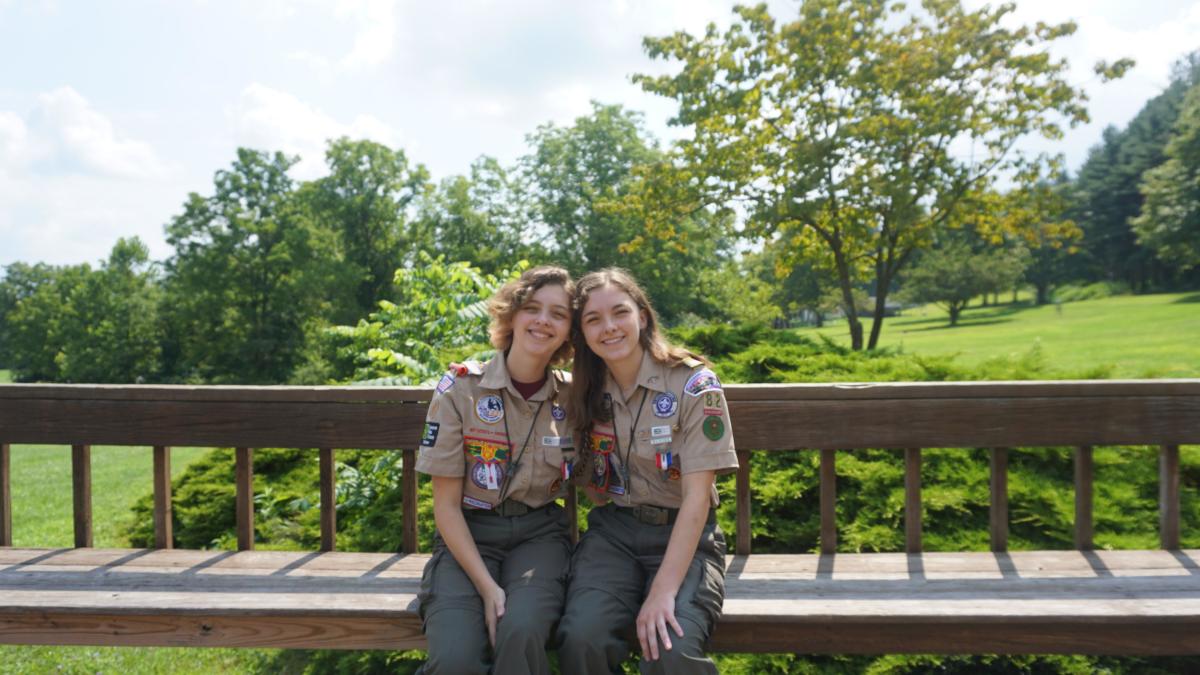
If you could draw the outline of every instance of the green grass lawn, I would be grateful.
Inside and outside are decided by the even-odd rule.
[[[889,318],[884,322],[880,347],[899,347],[907,353],[926,354],[958,353],[958,362],[973,365],[991,358],[1022,355],[1038,345],[1054,371],[1081,372],[1106,364],[1112,367],[1111,378],[1138,378],[1200,377],[1200,293],[1113,297],[1037,307],[1026,301],[989,307],[975,307],[965,310],[957,326],[949,327],[946,312],[932,305],[906,310],[903,316]],[[820,332],[848,345],[849,339],[844,322],[837,322],[820,329],[800,329],[802,333]],[[864,322],[864,330],[869,336],[870,318]]]

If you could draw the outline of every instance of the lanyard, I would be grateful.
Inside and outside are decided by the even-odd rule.
[[[627,500],[631,495],[631,487],[629,477],[629,460],[633,447],[636,442],[636,427],[640,419],[648,393],[648,389],[643,388],[643,394],[639,403],[636,415],[631,426],[629,441],[629,446],[626,450],[622,459],[621,454],[621,446],[615,412],[613,410],[613,430],[616,454],[621,461],[621,468],[622,482],[625,487]]]
[[[544,398],[539,404],[531,421],[529,430],[519,451],[510,465],[500,492],[498,503],[503,502],[506,497],[508,489],[511,485],[512,480],[520,467],[520,463],[536,425],[545,402]],[[510,448],[513,448],[512,439],[509,430],[507,411],[504,416],[505,436]]]

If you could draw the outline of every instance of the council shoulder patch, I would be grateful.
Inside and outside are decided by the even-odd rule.
[[[705,368],[693,373],[684,385],[684,392],[690,396],[697,397],[707,391],[718,390],[722,388],[720,381],[714,372],[709,369]]]

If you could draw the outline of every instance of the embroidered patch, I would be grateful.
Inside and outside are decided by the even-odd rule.
[[[509,447],[506,443],[471,437],[466,437],[464,440],[464,451],[471,455],[475,459],[486,462],[502,462],[508,460]]]
[[[503,417],[504,413],[504,409],[502,401],[499,396],[493,395],[489,395],[479,399],[476,406],[476,411],[478,416],[483,422],[491,424],[500,421]]]
[[[673,464],[668,471],[668,479],[678,481],[680,478],[680,471],[678,467]]]
[[[471,469],[470,474],[471,480],[477,487],[487,490],[498,490],[503,482],[505,470],[503,464],[499,462],[489,462],[477,461]]]
[[[702,425],[703,433],[709,440],[716,441],[723,437],[725,430],[725,425],[723,419],[717,416],[709,416],[704,419]]]
[[[665,418],[673,416],[676,412],[678,408],[678,402],[675,395],[671,392],[664,392],[655,396],[653,404],[655,415],[660,418]]]
[[[696,397],[707,391],[722,389],[721,384],[715,373],[706,368],[695,372],[689,378],[685,384],[684,388],[684,392],[691,396]]]
[[[439,394],[443,394],[453,386],[455,382],[455,377],[449,373],[445,373],[436,387],[436,392]]]
[[[711,409],[721,409],[723,404],[723,394],[721,391],[711,390],[704,393],[703,398],[703,404],[706,410]],[[719,413],[710,413],[713,414],[721,414]]]
[[[437,439],[440,426],[440,424],[435,422],[425,422],[421,444],[424,447],[434,447]]]
[[[566,416],[566,412],[564,408],[556,403],[552,405],[551,411],[551,415],[554,420],[561,421],[565,420]]]
[[[488,510],[492,510],[492,504],[469,496],[464,495],[463,499],[463,503],[476,508]]]
[[[654,438],[663,437],[670,437],[672,429],[671,425],[663,425],[661,426],[655,426],[650,428],[650,436]]]
[[[613,451],[615,439],[613,435],[600,432],[593,430],[591,434],[592,448],[594,452],[607,455]]]

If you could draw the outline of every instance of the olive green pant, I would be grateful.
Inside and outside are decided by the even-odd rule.
[[[565,609],[557,633],[562,672],[583,675],[622,672],[621,665],[631,650],[626,636],[635,635],[636,616],[664,557],[673,525],[644,525],[628,511],[611,505],[593,509],[588,515],[588,529],[573,554]],[[671,628],[672,650],[659,649],[659,660],[649,661],[644,654],[639,665],[642,673],[717,673],[714,663],[705,655],[705,644],[720,613],[724,594],[725,536],[714,522],[704,527],[696,552],[676,596],[675,617],[685,633],[681,639]]]
[[[506,591],[506,611],[497,624],[495,649],[490,649],[481,599],[472,582],[439,537],[435,536],[433,555],[424,570],[419,597],[423,628],[428,644],[428,659],[419,672],[429,675],[483,673],[551,673],[545,647],[562,610],[570,555],[570,542],[563,509],[555,503],[521,516],[506,517],[478,511],[463,512],[477,547],[493,579]]]

